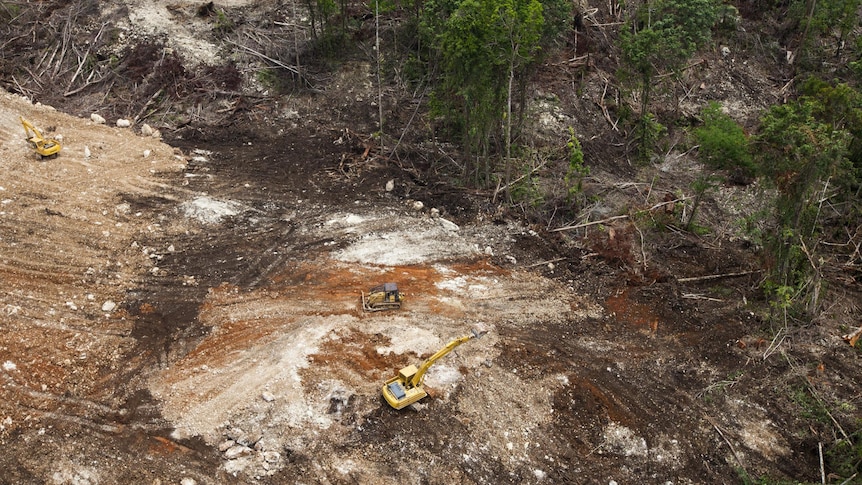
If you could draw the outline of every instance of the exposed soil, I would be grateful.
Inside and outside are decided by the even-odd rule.
[[[261,103],[258,127],[238,120],[231,125],[192,124],[163,134],[170,144],[132,128],[111,128],[3,93],[0,97],[0,269],[3,281],[0,344],[0,483],[377,483],[389,479],[412,483],[733,483],[746,474],[819,480],[818,446],[800,416],[818,408],[811,395],[827,400],[834,419],[847,424],[858,416],[859,354],[839,337],[858,314],[858,288],[848,284],[829,321],[784,334],[763,324],[768,307],[757,299],[761,265],[754,247],[731,228],[739,207],[758,201],[758,187],[722,187],[702,207],[702,224],[722,228],[715,237],[670,230],[644,232],[629,219],[569,232],[535,226],[489,202],[488,194],[457,190],[418,156],[388,162],[368,133],[375,129],[367,64],[345,64],[324,95],[291,98],[284,105]],[[684,184],[693,161],[676,154],[658,167],[613,169],[597,157],[590,190],[603,190],[603,201],[647,209]],[[480,322],[491,332],[449,354],[427,373],[428,398],[406,410],[394,411],[381,398],[380,385],[405,365],[417,363]],[[388,280],[399,283],[406,305],[395,312],[363,313],[359,304],[360,292]],[[41,161],[23,139],[19,115],[63,140],[60,157]],[[161,2],[132,3],[127,16],[138,22],[162,18]],[[648,217],[679,219],[674,207],[662,207]],[[595,142],[584,147],[589,152],[614,153]],[[178,43],[191,56],[197,45]],[[353,110],[347,96],[365,107]],[[238,9],[248,2],[222,2]]]

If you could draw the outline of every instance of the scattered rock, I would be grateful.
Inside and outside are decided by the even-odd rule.
[[[272,402],[275,400],[275,396],[272,393],[268,392],[263,392],[261,396],[264,401],[268,402]]]
[[[90,158],[91,156],[91,152],[88,146],[85,146],[84,149],[84,157],[86,158]]]
[[[439,218],[440,223],[444,229],[455,232],[460,230],[460,227],[456,224],[441,217],[442,218]]]
[[[394,179],[390,180],[386,183],[385,188],[386,192],[391,192],[394,188]]]
[[[198,483],[192,478],[186,477],[182,479],[180,483],[182,485],[195,485]]]
[[[145,123],[141,126],[141,135],[144,136],[152,136],[154,132],[154,129],[149,125]]]
[[[148,158],[151,154],[151,150],[147,149],[143,151],[143,156],[144,158]]]
[[[116,305],[117,306],[115,302],[111,300],[106,300],[103,304],[101,308],[103,312],[111,312],[116,309]]]
[[[236,442],[232,440],[226,440],[224,441],[218,445],[218,450],[223,453],[227,451],[229,449],[236,445]]]
[[[116,126],[120,128],[127,128],[131,126],[131,121],[127,119],[118,119],[116,122]]]
[[[241,445],[234,445],[228,449],[224,452],[224,456],[226,459],[231,460],[245,456],[253,454],[255,452],[247,446]]]
[[[2,366],[3,370],[5,371],[9,371],[16,370],[17,368],[16,364],[13,362],[9,361],[5,361]]]
[[[432,218],[436,218],[439,217],[440,213],[440,212],[437,208],[433,208],[430,210],[430,214]]]
[[[419,201],[414,201],[412,204],[412,206],[413,210],[420,211],[424,208],[424,206],[423,202]]]
[[[264,452],[263,455],[264,461],[268,463],[277,463],[280,459],[281,458],[280,453],[274,451]]]
[[[97,124],[105,124],[106,122],[105,118],[95,113],[94,113],[90,115],[91,122],[92,121]]]
[[[226,436],[230,439],[234,441],[239,445],[247,447],[251,447],[261,439],[262,437],[260,433],[248,433],[239,428],[231,428],[226,432]]]

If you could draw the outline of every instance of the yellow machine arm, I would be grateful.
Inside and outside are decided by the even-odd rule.
[[[422,381],[427,370],[438,360],[450,352],[456,347],[469,340],[482,336],[487,330],[473,329],[472,334],[454,339],[441,349],[426,360],[418,368],[412,364],[399,370],[398,375],[386,381],[382,387],[382,394],[387,403],[395,409],[401,409],[414,403],[428,395],[422,386]]]
[[[61,149],[61,147],[58,141],[53,139],[45,139],[42,134],[33,124],[21,117],[20,118],[21,122],[25,130],[25,135],[27,140],[33,147],[38,154],[44,158],[47,157],[56,156]]]
[[[444,347],[427,359],[418,369],[414,376],[410,380],[410,384],[413,386],[420,386],[425,373],[435,362],[450,352],[458,346],[476,337],[476,334],[472,334],[461,337],[452,340]]]

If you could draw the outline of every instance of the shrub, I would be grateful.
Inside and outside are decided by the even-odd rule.
[[[750,175],[753,171],[754,167],[748,145],[748,139],[741,127],[728,115],[723,112],[720,105],[712,101],[702,112],[704,123],[700,128],[696,129],[694,134],[699,146],[699,156],[701,160],[713,169],[732,170],[740,169]]]

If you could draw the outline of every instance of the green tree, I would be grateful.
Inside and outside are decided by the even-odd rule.
[[[640,139],[641,157],[647,156],[651,153],[650,134],[654,132],[648,125],[651,121],[649,117],[652,90],[657,74],[664,71],[674,72],[680,70],[697,49],[711,39],[711,28],[717,17],[717,0],[658,0],[653,2],[647,1],[635,7],[634,14],[626,22],[621,32],[620,41],[624,71],[631,75],[639,94],[640,106],[638,135]]]
[[[536,59],[543,41],[552,38],[548,25],[563,25],[559,20],[549,23],[545,20],[543,3],[538,0],[430,0],[425,6],[422,25],[439,56],[439,78],[433,97],[436,108],[456,130],[460,141],[469,153],[471,161],[465,169],[473,183],[480,184],[487,182],[493,168],[490,156],[497,140],[497,149],[503,151],[507,162],[511,156],[514,117],[513,112],[517,91],[523,88],[528,68]],[[561,12],[559,0],[553,0],[557,15]],[[508,181],[510,170],[507,163],[506,176]]]
[[[808,51],[814,45],[810,41],[816,36],[831,34],[835,36],[837,48],[835,54],[838,55],[848,39],[849,35],[858,24],[858,9],[862,4],[862,0],[794,0],[789,3],[788,15],[797,22],[798,28],[802,32],[801,47],[804,51]],[[807,54],[815,59],[821,56],[817,53],[810,52]]]
[[[773,106],[763,118],[760,131],[756,138],[759,167],[763,175],[779,190],[775,203],[775,220],[777,227],[766,244],[773,261],[767,290],[780,301],[782,307],[794,306],[812,311],[817,306],[819,294],[819,282],[814,254],[819,240],[819,200],[831,178],[840,178],[845,175],[847,150],[852,136],[845,130],[837,129],[814,115],[822,109],[822,104],[815,99],[804,97],[798,101],[784,105]]]

